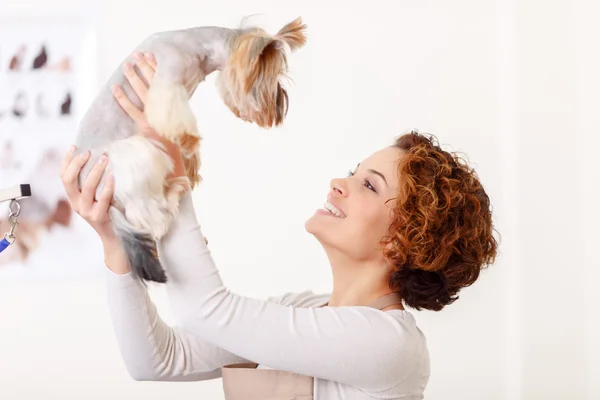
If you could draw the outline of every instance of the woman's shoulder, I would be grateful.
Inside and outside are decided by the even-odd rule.
[[[300,292],[288,292],[278,296],[273,296],[268,298],[267,301],[286,306],[301,307],[318,307],[326,305],[331,295],[327,293],[316,293],[309,290]]]
[[[288,292],[278,296],[267,297],[267,301],[278,304],[288,306],[305,308],[316,307],[321,307],[328,304],[331,294],[329,293],[316,293],[310,290],[298,292]],[[414,330],[418,330],[416,319],[410,311],[404,310],[391,310],[381,314],[376,312],[375,314],[406,329]],[[377,310],[366,307],[360,307],[361,310],[367,313],[371,313]]]
[[[378,332],[378,340],[388,342],[393,347],[397,347],[405,358],[409,352],[419,359],[423,358],[428,359],[428,346],[426,337],[423,332],[419,327],[415,317],[409,310],[391,310],[382,312],[373,308],[365,307],[356,307],[353,314],[353,318],[357,316],[357,312],[362,314],[361,320],[377,327],[381,328]],[[330,298],[330,293],[318,293],[308,290],[300,292],[289,292],[279,296],[268,297],[268,301],[287,306],[305,308],[326,306]]]
[[[419,327],[416,319],[412,312],[398,309],[386,311],[382,311],[368,307],[347,307],[353,309],[352,312],[348,312],[335,316],[335,324],[331,324],[337,331],[340,326],[355,326],[360,319],[360,325],[364,325],[362,329],[352,329],[349,335],[354,335],[357,331],[361,331],[378,343],[379,348],[384,348],[385,356],[380,356],[380,362],[387,367],[382,373],[391,373],[390,382],[398,379],[397,371],[404,371],[411,370],[403,375],[402,382],[412,379],[419,380],[429,375],[429,353],[427,339],[423,332]],[[300,292],[290,292],[282,295],[269,298],[269,301],[291,307],[321,307],[326,305],[330,298],[330,293],[317,293],[308,290]],[[346,317],[353,319],[340,324],[340,320]],[[327,319],[323,318],[318,321],[326,324]],[[326,327],[320,326],[321,331],[326,330]],[[339,340],[344,340],[341,336]]]

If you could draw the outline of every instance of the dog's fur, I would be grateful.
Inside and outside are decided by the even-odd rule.
[[[166,177],[173,169],[172,161],[159,144],[137,134],[133,121],[127,116],[113,97],[111,86],[118,83],[139,108],[143,107],[140,100],[134,93],[120,67],[115,71],[82,120],[75,143],[78,153],[91,149],[91,157],[78,177],[80,187],[99,156],[104,153],[108,155],[107,171],[112,172],[115,178],[115,191],[109,213],[117,234],[125,248],[134,274],[145,281],[166,282],[167,277],[157,257],[156,242],[166,234],[177,213],[180,195],[186,190],[193,188],[202,181],[198,172],[201,164],[199,153],[201,138],[197,130],[195,118],[189,106],[189,99],[199,84],[212,72],[219,71],[218,86],[223,101],[236,116],[267,129],[283,122],[288,106],[288,96],[280,81],[287,74],[287,54],[306,44],[305,25],[298,18],[283,27],[277,34],[271,35],[259,28],[232,29],[219,27],[200,27],[154,34],[137,47],[133,52],[152,53],[157,61],[155,76],[150,86],[144,111],[150,125],[156,132],[178,145],[184,158],[187,177],[167,181]],[[97,197],[104,187],[104,176],[98,186]]]

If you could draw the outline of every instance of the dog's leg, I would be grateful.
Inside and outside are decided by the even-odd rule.
[[[200,163],[200,158],[198,154],[194,154],[188,158],[183,158],[184,165],[186,172],[188,178],[192,189],[196,187],[200,183],[202,179],[199,173]]]
[[[201,179],[199,173],[200,165],[200,156],[199,152],[201,137],[187,134],[184,134],[180,141],[180,148],[183,158],[186,174],[189,180],[192,189],[200,183]]]
[[[178,212],[179,202],[182,194],[187,191],[192,189],[189,179],[186,177],[178,177],[170,179],[166,182],[166,192],[165,196],[167,201],[167,208],[173,217],[174,218]]]
[[[173,171],[173,162],[167,154],[158,148],[149,140],[141,136],[134,136],[126,139],[116,141],[110,144],[107,154],[109,159],[109,167],[115,178],[115,190],[114,197],[116,202],[121,205],[130,224],[139,231],[149,235],[154,239],[162,237],[168,230],[173,218],[165,192],[165,183],[167,175]]]
[[[197,135],[197,129],[196,120],[189,106],[189,99],[187,91],[181,84],[170,82],[155,78],[148,91],[148,98],[145,108],[147,119],[149,124],[158,134],[163,136],[172,142],[177,143],[183,134]]]
[[[157,66],[153,80],[149,88],[147,101],[145,105],[145,111],[149,125],[159,134],[177,144],[184,134],[198,136],[196,120],[189,106],[190,94],[185,84],[189,76],[197,71],[199,67],[198,61],[189,55],[177,51],[171,48],[167,49],[163,48],[156,52]]]

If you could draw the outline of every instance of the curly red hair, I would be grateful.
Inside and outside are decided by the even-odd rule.
[[[458,298],[457,294],[461,289],[474,283],[479,276],[481,269],[495,261],[498,244],[493,235],[494,231],[490,200],[476,174],[461,158],[440,148],[435,138],[412,132],[396,138],[394,146],[405,152],[398,165],[399,179],[398,193],[394,210],[394,221],[390,227],[390,236],[383,239],[384,255],[395,263],[395,268],[390,280],[390,286],[400,293],[406,305],[418,310],[423,309],[438,311]]]

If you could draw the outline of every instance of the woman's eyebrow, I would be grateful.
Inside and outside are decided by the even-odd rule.
[[[379,176],[383,179],[386,185],[386,186],[390,187],[389,186],[385,177],[382,173],[376,170],[372,169],[367,169],[367,172],[378,175]],[[360,163],[358,163],[356,167],[357,170],[360,165]]]

